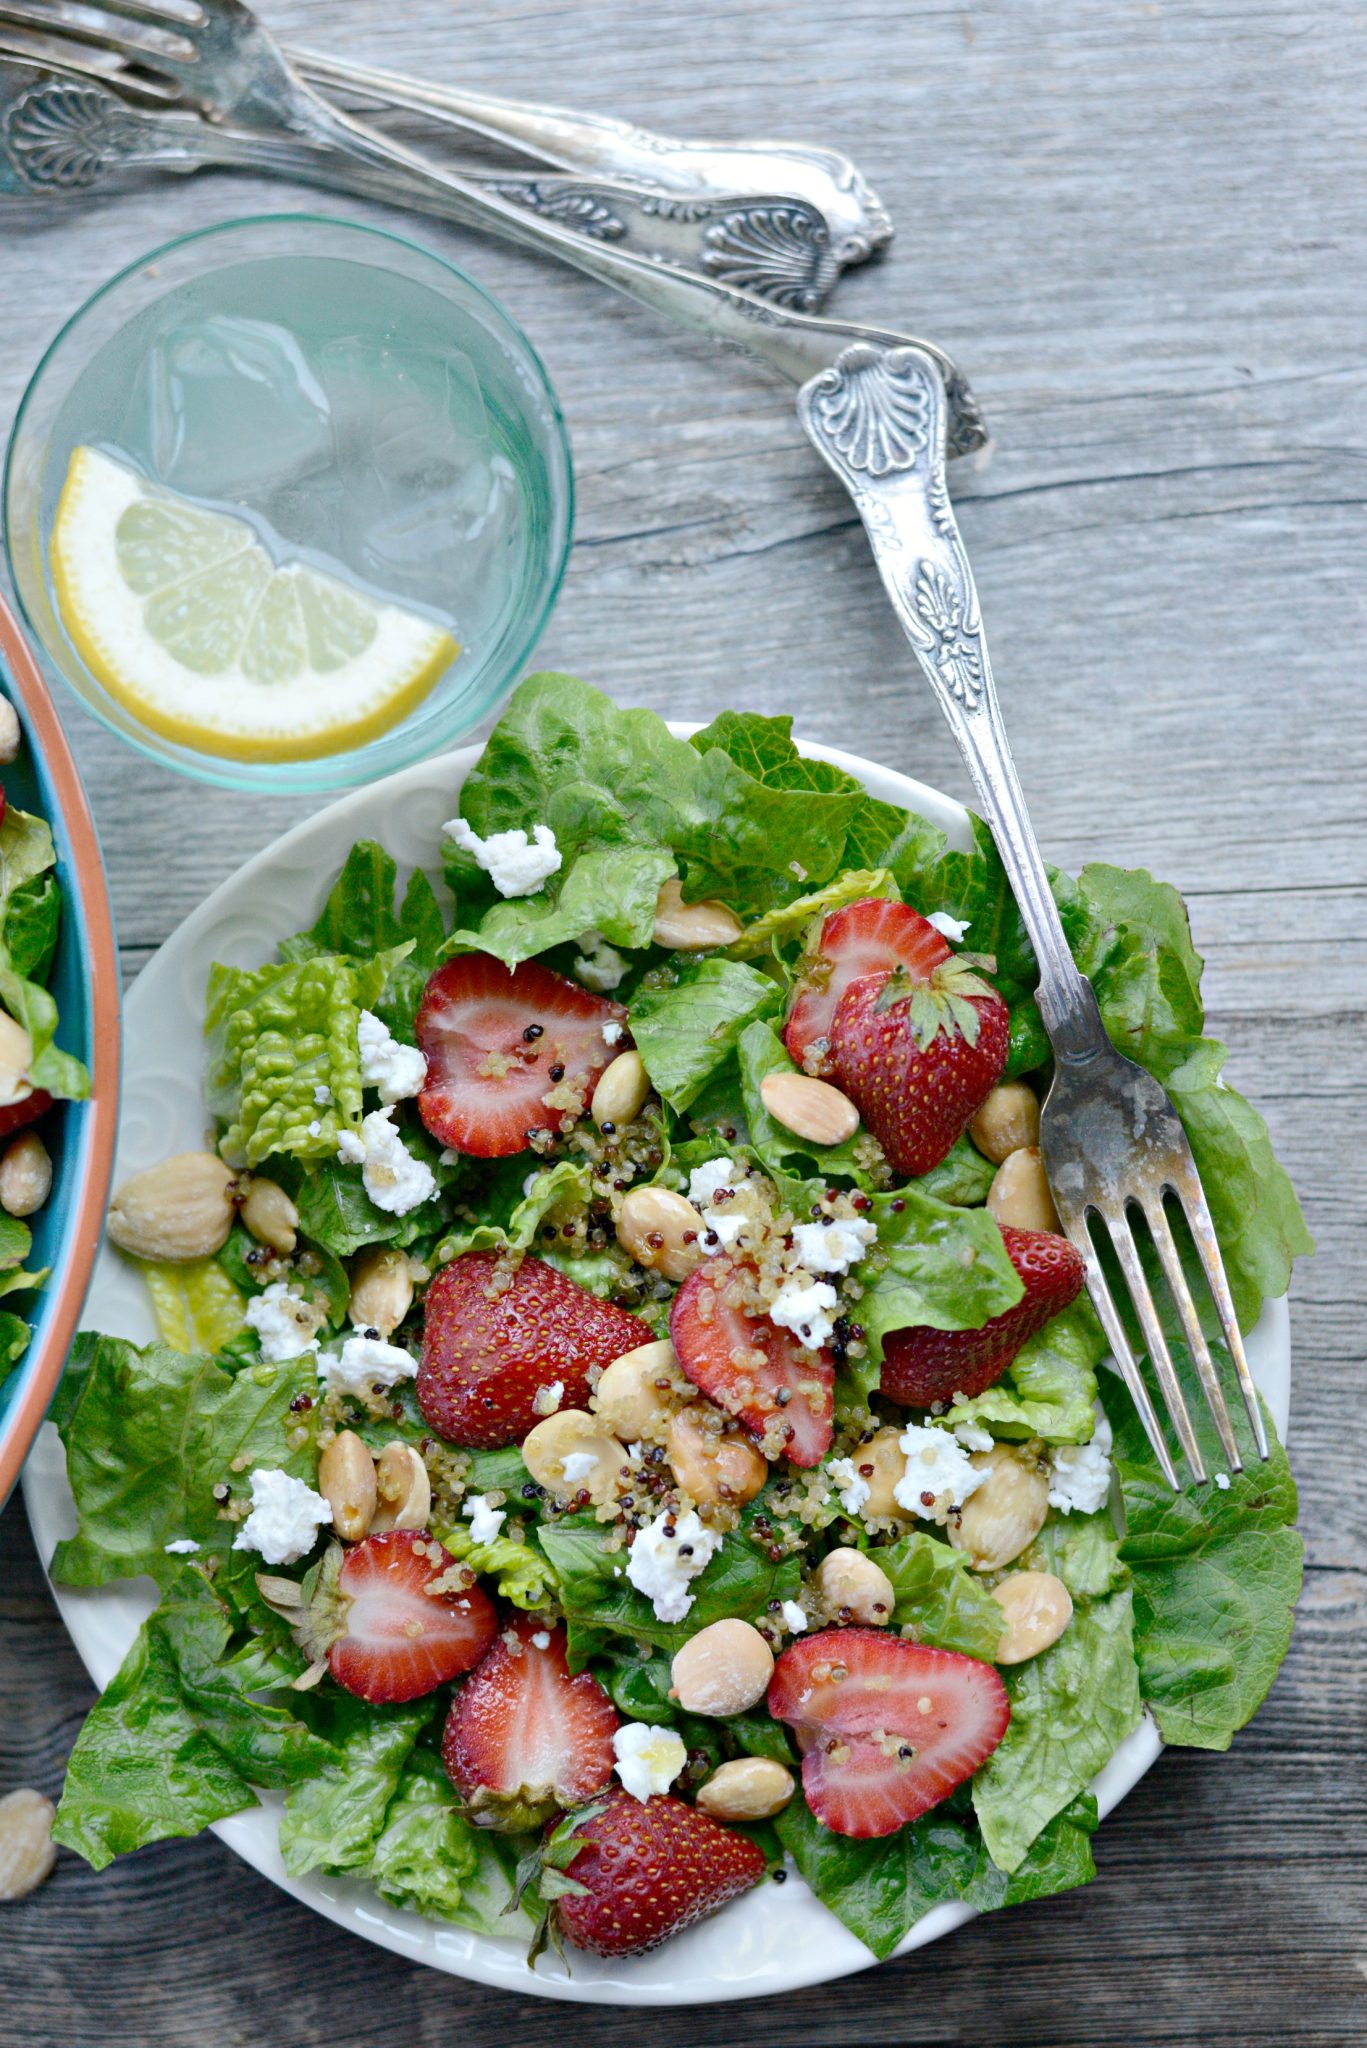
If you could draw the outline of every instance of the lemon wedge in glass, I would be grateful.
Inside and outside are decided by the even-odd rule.
[[[452,636],[431,618],[388,603],[303,561],[275,564],[248,520],[194,505],[91,446],[74,449],[51,533],[51,563],[58,604],[67,633],[88,669],[133,717],[163,736],[200,751],[242,759],[304,759],[359,746],[394,724],[418,703],[461,650]]]

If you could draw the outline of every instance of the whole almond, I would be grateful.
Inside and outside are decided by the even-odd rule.
[[[232,1170],[213,1154],[202,1152],[177,1155],[125,1182],[114,1197],[107,1219],[108,1234],[117,1246],[137,1257],[152,1261],[188,1262],[211,1256],[223,1247],[232,1225],[237,1182]]]
[[[319,1490],[332,1508],[334,1531],[343,1542],[353,1543],[362,1539],[370,1530],[377,1509],[377,1479],[375,1463],[367,1446],[355,1431],[345,1430],[338,1433],[322,1452],[319,1462],[318,1479]]]
[[[255,1239],[283,1257],[287,1257],[295,1250],[299,1220],[298,1210],[284,1189],[271,1179],[253,1177],[241,1206],[242,1221]]]
[[[431,1485],[425,1462],[414,1447],[395,1440],[383,1447],[375,1462],[378,1491],[378,1504],[371,1525],[372,1531],[381,1532],[393,1529],[421,1529],[427,1526],[431,1508]]]
[[[49,1876],[56,1862],[56,1850],[52,1840],[53,1805],[38,1791],[23,1787],[0,1798],[0,1902],[13,1902],[28,1895]]]
[[[683,900],[681,886],[677,878],[672,878],[661,887],[657,903],[653,935],[656,944],[675,951],[704,951],[731,945],[741,934],[743,926],[736,914],[714,898],[686,905]]]
[[[8,698],[0,697],[0,765],[8,765],[17,758],[21,742],[21,729],[15,708]]]
[[[761,1081],[760,1092],[764,1107],[774,1119],[796,1135],[811,1143],[825,1146],[839,1143],[851,1137],[860,1125],[859,1113],[852,1101],[837,1088],[824,1081],[801,1073],[784,1071],[768,1075]]]
[[[361,1251],[352,1262],[349,1316],[354,1326],[362,1330],[374,1329],[380,1337],[388,1339],[407,1314],[413,1299],[414,1285],[408,1260],[404,1253],[386,1247],[374,1246]]]
[[[52,1160],[43,1139],[36,1131],[25,1131],[11,1141],[0,1160],[0,1207],[10,1216],[21,1218],[34,1214],[46,1203],[51,1191],[53,1176]]]
[[[704,1255],[701,1240],[703,1225],[698,1211],[680,1194],[654,1184],[631,1189],[623,1198],[616,1218],[616,1234],[621,1245],[638,1264],[662,1272],[667,1279],[677,1282],[684,1280],[702,1261]]]
[[[594,1091],[591,1103],[591,1116],[598,1127],[620,1129],[632,1123],[640,1113],[650,1093],[650,1083],[641,1054],[632,1048],[616,1056],[603,1073]]]

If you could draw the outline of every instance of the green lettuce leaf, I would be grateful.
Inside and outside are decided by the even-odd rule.
[[[809,925],[820,921],[837,908],[876,896],[898,901],[896,882],[889,869],[856,869],[841,873],[832,883],[765,914],[746,927],[739,938],[726,950],[732,959],[752,959],[770,951],[779,952],[788,940],[803,942]]]
[[[4,898],[0,914],[0,944],[14,971],[24,978],[46,986],[57,941],[61,910],[61,892],[53,874],[44,874],[25,881]]]
[[[872,1213],[878,1232],[877,1247],[855,1276],[864,1289],[859,1316],[868,1336],[870,1385],[883,1355],[883,1338],[890,1332],[913,1325],[949,1329],[975,1328],[1019,1302],[1024,1289],[1010,1262],[998,1226],[986,1211],[966,1210],[938,1200],[911,1184],[896,1194],[874,1196]]]
[[[1038,1436],[1052,1443],[1078,1443],[1090,1440],[1095,1422],[1093,1406],[1097,1392],[1096,1368],[1106,1351],[1105,1339],[1089,1303],[1081,1298],[1028,1341],[1001,1379],[981,1396],[954,1405],[945,1417],[950,1427],[968,1421],[988,1428],[997,1437],[1021,1440]]]
[[[318,1868],[336,1872],[362,1870],[369,1865],[414,1744],[432,1714],[432,1701],[423,1699],[409,1706],[371,1706],[355,1698],[327,1702],[332,1746],[322,1767],[290,1789],[280,1824],[280,1848],[286,1871],[296,1877]]]
[[[794,1133],[771,1116],[764,1105],[761,1092],[762,1083],[770,1074],[798,1072],[775,1028],[766,1021],[754,1021],[743,1031],[737,1047],[744,1128],[758,1160],[771,1174],[792,1171],[791,1161],[802,1161],[806,1171],[824,1176],[845,1177],[863,1182],[866,1178],[859,1164],[857,1151],[861,1138],[867,1143],[867,1134],[858,1131],[853,1138],[832,1146],[817,1146]]]
[[[31,1333],[31,1327],[23,1318],[9,1311],[0,1310],[0,1387],[4,1382],[27,1348]]]
[[[146,1572],[165,1587],[176,1580],[182,1560],[165,1555],[166,1543],[188,1537],[227,1562],[236,1525],[221,1519],[213,1488],[228,1484],[237,1498],[249,1498],[249,1471],[257,1466],[280,1467],[312,1482],[317,1466],[312,1442],[293,1450],[288,1440],[307,1418],[290,1411],[293,1398],[317,1391],[317,1369],[311,1355],[282,1365],[257,1364],[231,1375],[206,1356],[182,1354],[159,1343],[141,1349],[122,1339],[81,1334],[76,1341],[56,1413],[79,1518],[78,1534],[58,1546],[50,1569],[60,1583],[93,1587]]]
[[[682,962],[669,986],[639,988],[629,1008],[632,1035],[655,1089],[678,1112],[686,1109],[756,1021],[776,1014],[782,1003],[782,989],[770,977],[737,961],[716,956]]]
[[[503,1172],[492,1175],[468,1205],[470,1217],[461,1217],[439,1242],[435,1256],[441,1264],[470,1251],[496,1249],[530,1250],[547,1218],[582,1210],[591,1195],[591,1170],[566,1159],[540,1170],[530,1179],[525,1156],[518,1155]]]
[[[969,1566],[964,1555],[920,1530],[913,1530],[890,1545],[878,1547],[871,1553],[892,1582],[896,1596],[893,1620],[899,1628],[912,1630],[915,1641],[993,1661],[1003,1630],[1001,1609]]]
[[[1037,1539],[1018,1560],[1015,1568],[1052,1573],[1062,1580],[1075,1601],[1100,1597],[1126,1581],[1130,1576],[1120,1556],[1120,1539],[1109,1511],[1088,1515],[1074,1513],[1051,1515]]]
[[[1077,1605],[1065,1633],[1039,1656],[1004,1672],[1012,1715],[1002,1742],[973,1779],[973,1805],[992,1860],[1004,1872],[1016,1871],[1045,1826],[1081,1793],[1140,1721],[1142,1708],[1133,1640],[1134,1622],[1132,1593],[1128,1587],[1097,1601]]]
[[[52,869],[55,864],[55,851],[50,827],[44,819],[8,803],[0,829],[0,904],[5,904],[18,889]]]
[[[148,1288],[161,1340],[175,1352],[216,1354],[246,1327],[243,1299],[217,1259],[209,1258],[200,1261],[159,1263],[135,1260]]]
[[[24,977],[6,960],[0,957],[0,1003],[28,1032],[33,1048],[27,1075],[33,1086],[63,1100],[85,1100],[90,1093],[89,1072],[80,1060],[60,1049],[54,1042],[58,1021],[57,1004],[46,988]]]
[[[449,1218],[443,1191],[460,1169],[441,1163],[439,1146],[401,1104],[397,1117],[407,1151],[431,1167],[436,1183],[435,1195],[402,1215],[378,1207],[365,1190],[362,1166],[330,1158],[301,1167],[297,1160],[276,1160],[272,1173],[288,1186],[299,1211],[301,1232],[311,1243],[337,1259],[346,1259],[363,1246],[384,1243],[406,1249],[423,1240],[433,1244]]]
[[[659,888],[675,873],[675,859],[666,847],[615,845],[585,845],[536,893],[492,904],[476,926],[457,928],[448,943],[448,951],[478,949],[490,953],[513,967],[523,960],[565,943],[576,943],[591,929],[615,947],[642,948],[651,943]],[[460,875],[455,852],[447,863],[459,887]]]
[[[455,1920],[459,1917],[467,1884],[479,1868],[480,1856],[476,1833],[455,1810],[451,1783],[436,1755],[417,1749],[406,1759],[397,1790],[385,1813],[382,1829],[370,1852],[367,1875],[381,1895],[394,1904],[438,1919]]]
[[[541,1550],[501,1535],[486,1543],[476,1543],[468,1524],[458,1522],[441,1532],[441,1541],[452,1556],[469,1565],[480,1577],[493,1577],[499,1596],[521,1610],[537,1610],[552,1605],[559,1595],[556,1571]]]
[[[977,1207],[984,1203],[996,1172],[995,1166],[980,1153],[967,1137],[963,1135],[939,1164],[917,1179],[915,1186],[920,1192],[956,1206]]]
[[[373,840],[362,840],[353,847],[313,927],[285,940],[278,950],[283,961],[296,962],[327,955],[347,955],[367,962],[384,953],[396,958],[385,986],[370,1005],[399,1040],[412,1042],[414,1017],[426,981],[439,962],[446,939],[445,921],[431,882],[421,870],[414,871],[397,906],[397,867],[391,856]]]

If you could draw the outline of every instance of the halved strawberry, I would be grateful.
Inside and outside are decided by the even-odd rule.
[[[813,1065],[823,1071],[836,1007],[846,988],[856,979],[902,967],[917,981],[926,982],[952,955],[944,936],[912,907],[880,898],[868,898],[831,912],[824,920],[815,951],[805,959],[783,1034],[789,1055],[801,1067],[811,1054]]]
[[[1084,1285],[1085,1271],[1081,1254],[1069,1240],[1057,1234],[1000,1226],[1009,1259],[1026,1288],[1021,1300],[977,1329],[945,1331],[923,1326],[910,1326],[885,1335],[879,1391],[893,1401],[920,1407],[979,1395],[999,1379],[1027,1341],[1076,1298]]]
[[[771,1715],[793,1726],[802,1756],[803,1789],[813,1814],[836,1833],[860,1839],[886,1836],[926,1812],[981,1766],[1003,1738],[1011,1714],[1005,1686],[994,1666],[969,1656],[905,1641],[882,1630],[855,1628],[824,1631],[801,1638],[779,1657],[766,1697]]]
[[[0,1139],[33,1123],[51,1107],[53,1098],[46,1090],[36,1089],[19,1101],[0,1108]]]
[[[744,1303],[746,1269],[740,1262],[718,1259],[701,1266],[683,1283],[671,1307],[670,1336],[680,1365],[690,1381],[754,1435],[772,1458],[783,1456],[802,1468],[816,1466],[829,1448],[833,1433],[834,1367],[829,1351],[803,1348],[796,1335],[760,1315],[747,1314]]]
[[[1001,1076],[1008,1053],[1009,1011],[1000,996],[961,958],[939,968],[927,983],[900,969],[851,981],[837,1004],[830,1028],[829,1073],[855,1104],[898,1175],[917,1176],[928,1172],[948,1154]]]
[[[520,1615],[504,1631],[458,1691],[444,1730],[441,1757],[469,1819],[479,1825],[514,1831],[537,1827],[558,1810],[584,1801],[610,1783],[616,1759],[611,1738],[621,1719],[604,1690],[587,1671],[571,1677],[566,1659],[565,1629],[549,1628]]]
[[[416,1018],[416,1039],[428,1062],[427,1081],[417,1101],[425,1127],[447,1147],[478,1157],[506,1157],[527,1149],[536,1132],[557,1133],[586,1107],[597,1081],[619,1047],[604,1036],[604,1026],[625,1026],[627,1010],[528,960],[512,970],[488,954],[473,951],[446,962],[429,979]]]
[[[552,1831],[543,1848],[545,1888],[560,1934],[580,1948],[610,1958],[644,1954],[753,1887],[766,1874],[766,1859],[759,1846],[671,1795],[658,1795],[642,1802],[624,1789],[614,1788],[580,1814],[570,1814]]]
[[[426,1294],[424,1338],[415,1394],[425,1419],[448,1441],[469,1447],[492,1448],[519,1441],[551,1408],[536,1405],[539,1392],[559,1386],[552,1408],[584,1408],[590,1395],[589,1372],[655,1338],[653,1329],[626,1310],[597,1298],[542,1260],[525,1255],[511,1272],[499,1252],[466,1252],[436,1273]]]
[[[331,1675],[343,1688],[371,1703],[397,1703],[423,1696],[477,1664],[497,1634],[498,1622],[492,1603],[478,1585],[459,1583],[464,1571],[426,1531],[393,1530],[371,1535],[344,1551],[334,1544],[325,1555],[316,1588],[299,1629],[300,1641],[316,1661],[326,1660]]]

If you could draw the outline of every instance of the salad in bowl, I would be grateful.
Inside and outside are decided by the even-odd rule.
[[[801,1880],[877,1956],[946,1900],[987,1909],[1071,1888],[1093,1875],[1094,1780],[1148,1715],[1166,1740],[1220,1750],[1258,1707],[1286,1650],[1301,1571],[1294,1488],[1282,1449],[1175,1497],[1162,1479],[1084,1295],[1079,1254],[1059,1232],[1035,1143],[1049,1060],[1027,941],[986,830],[970,850],[793,745],[786,721],[728,712],[689,739],[563,675],[524,682],[462,787],[432,864],[406,881],[376,840],[355,845],[315,922],[256,965],[214,968],[206,994],[208,1147],[150,1166],[115,1195],[109,1234],[145,1274],[162,1341],[82,1338],[57,1407],[78,1523],[51,1563],[59,1584],[90,1587],[150,1575],[162,1598],[77,1739],[55,1833],[94,1864],[280,1797],[283,1868],[364,1879],[387,1901],[490,1936],[611,1958],[641,1955],[757,1885]],[[1054,885],[1071,944],[1116,1043],[1162,1078],[1186,1121],[1245,1328],[1310,1243],[1260,1118],[1221,1078],[1182,900],[1146,874],[1096,866]]]

